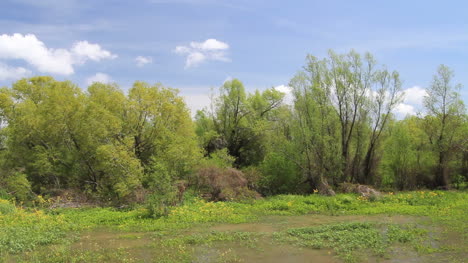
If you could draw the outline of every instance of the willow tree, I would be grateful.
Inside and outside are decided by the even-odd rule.
[[[371,131],[368,146],[363,165],[362,177],[360,178],[360,182],[368,184],[374,183],[377,159],[375,155],[377,147],[380,141],[382,133],[391,117],[391,113],[399,102],[400,103],[403,95],[401,92],[401,83],[398,72],[395,71],[391,73],[386,70],[375,72],[374,78],[376,89],[370,92],[369,99],[370,106],[369,110]]]
[[[291,81],[289,85],[292,87],[294,99],[293,120],[293,133],[292,137],[295,143],[298,154],[294,156],[299,159],[291,160],[300,167],[304,177],[304,182],[309,184],[312,189],[318,189],[321,194],[334,194],[328,184],[329,179],[336,179],[340,166],[340,159],[336,157],[340,155],[339,146],[336,139],[338,135],[338,122],[334,112],[334,108],[330,100],[331,92],[331,80],[326,67],[326,60],[319,60],[312,56],[308,56],[308,64],[304,71],[297,74]]]
[[[34,77],[16,82],[10,89],[2,89],[0,93],[0,111],[4,126],[2,133],[6,138],[5,166],[14,171],[22,171],[32,183],[33,189],[38,192],[54,189],[73,188],[95,193],[107,199],[120,200],[128,196],[152,178],[154,166],[163,167],[174,179],[187,176],[199,153],[189,113],[182,98],[178,96],[177,91],[157,85],[152,86],[138,81],[129,92],[128,98],[116,85],[96,83],[90,86],[86,92],[69,81],[57,81],[50,77]]]
[[[466,144],[466,134],[459,134],[463,129],[463,125],[466,120],[466,111],[462,101],[460,95],[457,91],[461,88],[460,84],[454,86],[451,82],[454,75],[453,71],[444,65],[440,65],[437,72],[434,76],[431,84],[427,90],[428,94],[424,99],[424,105],[427,111],[427,115],[425,118],[425,129],[429,137],[429,140],[438,159],[434,181],[435,186],[446,188],[449,186],[449,163],[451,159],[456,151],[458,146]]]
[[[212,99],[212,109],[198,112],[196,117],[197,133],[202,139],[203,146],[209,155],[216,150],[227,148],[229,154],[236,158],[235,165],[239,167],[243,167],[259,163],[263,158],[264,154],[264,146],[265,132],[271,120],[272,114],[282,103],[284,95],[280,92],[273,89],[267,89],[261,92],[247,93],[241,81],[234,79],[231,81],[226,81],[220,88],[219,96]]]
[[[51,188],[58,188],[77,187],[94,191],[100,191],[104,189],[106,173],[99,168],[99,159],[96,154],[100,146],[112,143],[114,137],[122,128],[122,119],[110,113],[96,100],[91,100],[92,95],[85,94],[80,88],[68,81],[57,81],[50,77],[36,77],[17,81],[12,88],[4,91],[5,99],[2,104],[2,108],[6,122],[5,132],[8,138],[7,149],[11,167],[25,171],[37,191],[42,187]],[[137,170],[127,175],[138,178],[141,174]],[[121,188],[122,192],[117,194],[121,196],[129,192]],[[119,179],[129,182],[126,174]],[[96,92],[103,87],[94,86]],[[128,189],[131,189],[133,184],[127,183]]]
[[[306,161],[306,180],[316,185],[326,185],[326,179],[331,181],[336,185],[341,182],[354,181],[371,184],[375,175],[376,159],[376,153],[381,137],[392,111],[401,99],[401,83],[397,72],[390,72],[385,69],[379,69],[373,57],[368,53],[362,56],[354,51],[344,54],[337,54],[330,50],[328,58],[320,60],[312,56],[308,56],[306,66],[290,83],[294,91],[294,111],[296,126],[299,135],[295,136]]]
[[[375,68],[376,63],[371,54],[366,53],[363,59],[360,54],[354,51],[347,53],[349,54],[339,55],[330,50],[327,63],[329,75],[331,80],[329,85],[331,90],[330,97],[334,104],[334,108],[339,119],[340,127],[341,158],[342,162],[341,169],[343,181],[348,181],[354,176],[352,173],[352,162],[359,160],[356,158],[351,158],[351,152],[350,148],[352,143],[353,137],[356,133],[356,129],[363,116],[367,113],[366,104],[370,90],[374,80]]]

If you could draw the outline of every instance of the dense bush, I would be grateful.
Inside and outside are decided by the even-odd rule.
[[[23,201],[30,200],[34,195],[31,190],[31,185],[27,178],[26,174],[18,172],[7,173],[3,178],[0,178],[0,199],[2,196],[1,192],[3,192],[4,197],[9,197],[9,196],[13,197],[18,201]]]
[[[129,200],[135,190],[145,186],[143,180],[148,172],[152,160],[156,159],[164,164],[167,170],[178,177],[187,177],[200,157],[200,153],[188,109],[176,90],[164,87],[160,84],[152,85],[136,81],[127,95],[115,85],[95,83],[85,91],[68,81],[57,81],[50,77],[34,77],[17,81],[11,88],[1,88],[0,93],[0,113],[2,120],[6,125],[2,126],[2,143],[5,150],[0,159],[2,171],[23,171],[0,179],[0,187],[5,189],[20,200],[32,197],[30,188],[37,194],[42,194],[51,189],[77,189],[99,197],[102,201],[120,203]]]
[[[195,185],[206,199],[219,201],[226,200],[238,200],[248,198],[259,197],[258,193],[248,188],[248,182],[242,171],[232,168],[222,168],[214,166],[200,168],[197,173]]]

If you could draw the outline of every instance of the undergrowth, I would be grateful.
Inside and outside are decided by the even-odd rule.
[[[379,224],[366,222],[353,222],[349,223],[343,223],[311,227],[307,227],[290,229],[283,233],[277,233],[275,236],[277,240],[292,243],[296,245],[317,249],[326,248],[330,248],[334,250],[338,256],[346,262],[360,262],[369,250],[375,257],[385,257],[391,245],[398,243],[407,243],[419,240],[427,232],[421,229],[408,226],[404,227],[396,225]]]
[[[137,208],[126,210],[111,208],[98,208],[35,209],[16,206],[9,200],[0,199],[0,258],[5,255],[13,255],[21,252],[34,251],[44,246],[73,241],[78,232],[100,228],[108,228],[113,231],[128,232],[153,232],[169,236],[178,231],[203,224],[254,222],[267,215],[302,215],[306,214],[345,215],[374,215],[379,214],[421,216],[428,218],[432,224],[443,227],[443,231],[459,232],[464,241],[468,236],[468,224],[466,220],[468,208],[468,196],[467,192],[417,191],[419,192],[389,193],[373,200],[350,194],[340,194],[334,197],[328,197],[317,195],[302,196],[296,195],[283,195],[257,200],[242,202],[209,202],[196,198],[189,199],[184,204],[171,208],[167,216],[154,219],[150,217],[146,208]],[[391,241],[403,242],[402,233],[396,240],[392,235],[392,226],[384,237],[376,226],[357,224],[346,226],[358,228],[348,237],[350,241],[357,239],[362,235],[378,238],[377,247],[373,248],[375,253],[385,250],[385,244]],[[341,246],[349,240],[335,238],[323,243],[324,246],[336,247],[337,251],[349,249],[353,242],[346,246]],[[301,236],[306,234],[291,230],[289,235],[314,247],[319,245],[318,241],[309,241]],[[324,238],[330,226],[324,226],[320,231],[313,235]],[[198,238],[199,240],[208,240],[214,236]],[[179,244],[186,247],[188,239]],[[301,231],[319,231],[319,230],[302,230]],[[57,252],[66,256],[64,252]]]

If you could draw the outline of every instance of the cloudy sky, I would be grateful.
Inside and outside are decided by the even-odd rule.
[[[36,75],[51,75],[60,80],[69,79],[84,88],[94,81],[117,82],[124,91],[136,80],[161,83],[179,89],[192,110],[208,105],[210,89],[220,86],[226,79],[239,78],[249,90],[277,87],[285,91],[290,78],[303,66],[307,53],[323,58],[329,48],[339,52],[346,52],[353,48],[360,52],[371,51],[380,63],[400,72],[407,95],[406,100],[398,108],[398,114],[414,114],[421,107],[421,99],[439,64],[446,64],[455,71],[455,81],[468,86],[468,21],[466,17],[467,1],[344,1],[208,0],[37,0],[0,0],[0,86],[8,86],[19,78]],[[463,101],[468,102],[467,87],[461,90]]]

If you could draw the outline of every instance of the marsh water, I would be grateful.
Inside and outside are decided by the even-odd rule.
[[[315,226],[345,222],[369,222],[399,224],[417,224],[428,229],[430,224],[426,224],[428,218],[407,216],[343,216],[305,215],[303,216],[271,216],[265,217],[254,223],[202,225],[168,235],[159,235],[153,232],[138,232],[126,233],[118,232],[108,229],[100,229],[82,233],[79,238],[72,246],[74,250],[111,250],[123,252],[134,262],[175,262],[188,259],[178,256],[178,254],[190,253],[189,262],[273,262],[315,262],[319,263],[344,262],[336,256],[332,249],[315,249],[275,242],[274,234],[291,228]],[[396,246],[391,248],[387,256],[383,258],[364,253],[360,260],[364,262],[462,262],[452,259],[462,259],[468,257],[467,251],[444,253],[433,253],[429,255],[420,255],[411,248],[404,246]],[[246,242],[241,241],[219,241],[207,244],[200,244],[196,243],[172,248],[165,247],[162,243],[165,239],[181,236],[201,235],[209,233],[236,233],[239,232],[256,234],[255,240]],[[451,242],[464,242],[456,236],[446,232],[444,236],[434,237],[431,242],[431,246],[438,247]]]

